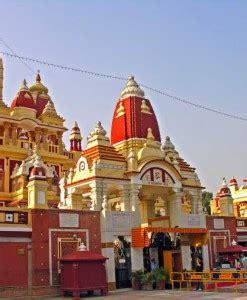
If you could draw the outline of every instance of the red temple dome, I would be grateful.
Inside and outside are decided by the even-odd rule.
[[[34,166],[31,171],[30,174],[29,180],[32,180],[36,179],[41,180],[45,180],[46,178],[46,172],[43,166],[42,167],[42,163],[40,157],[37,155],[34,162]]]
[[[22,107],[26,108],[35,109],[35,104],[31,93],[28,87],[27,88],[26,80],[24,79],[22,84],[13,101],[12,100],[11,109],[13,109],[17,107]]]
[[[233,176],[230,180],[229,185],[232,186],[237,186],[238,185],[237,181]]]
[[[145,98],[144,92],[141,89],[135,80],[133,76],[130,76],[126,86],[122,92],[119,100],[116,106],[113,117],[112,121],[111,134],[111,143],[115,144],[125,140],[136,138],[143,139],[147,139],[147,132],[150,127],[154,136],[155,141],[161,142],[161,141],[158,123],[153,109],[151,104],[149,100]]]
[[[30,174],[29,180],[30,178],[30,180],[35,179],[46,179],[46,176],[44,168],[40,166],[34,166],[31,171]]]
[[[225,178],[223,178],[223,181],[221,189],[220,187],[219,196],[220,198],[225,197],[231,196],[231,192],[227,185]]]
[[[81,139],[81,134],[80,129],[77,122],[75,121],[70,133],[70,139],[73,138],[71,139],[75,138],[71,136],[78,135]]]

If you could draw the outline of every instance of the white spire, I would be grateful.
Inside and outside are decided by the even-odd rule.
[[[20,87],[20,90],[23,91],[29,91],[29,89],[28,89],[26,80],[24,79]]]
[[[145,96],[144,92],[139,86],[136,81],[135,82],[134,76],[129,76],[128,79],[127,84],[123,91],[122,90],[120,98],[122,99],[126,98],[130,96],[136,96],[141,97],[143,98]]]
[[[169,150],[174,151],[175,149],[175,147],[171,141],[169,136],[166,136],[166,140],[162,148],[164,150]]]

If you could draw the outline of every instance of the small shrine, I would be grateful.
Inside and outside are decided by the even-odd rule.
[[[78,251],[69,254],[59,259],[60,263],[61,275],[61,291],[63,296],[67,292],[71,292],[73,296],[73,299],[80,299],[80,292],[86,292],[91,293],[96,290],[100,291],[101,295],[106,295],[108,292],[105,263],[107,258],[101,255],[102,254],[97,254],[87,250],[86,246],[82,242]]]

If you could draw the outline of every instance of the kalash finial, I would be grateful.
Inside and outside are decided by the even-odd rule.
[[[133,75],[132,75],[128,77],[127,83],[125,87],[121,93],[120,98],[121,99],[127,98],[127,97],[131,96],[135,96],[143,98],[145,96],[144,92],[140,87],[136,81]]]
[[[37,82],[41,82],[40,71],[41,70],[37,70],[36,81]]]
[[[20,89],[21,90],[28,90],[27,83],[25,79],[22,81],[22,83]]]

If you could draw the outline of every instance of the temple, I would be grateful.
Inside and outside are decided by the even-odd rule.
[[[116,103],[112,119],[111,132],[109,136],[100,121],[96,122],[83,147],[79,125],[75,122],[70,132],[70,146],[67,150],[62,140],[65,130],[64,119],[56,112],[55,105],[38,73],[34,84],[29,87],[24,79],[9,107],[3,100],[3,63],[0,58],[0,241],[5,247],[5,254],[14,247],[18,254],[12,257],[17,273],[25,268],[25,272],[12,284],[32,287],[47,286],[53,287],[59,284],[59,266],[57,261],[60,257],[73,251],[83,242],[88,249],[102,254],[107,257],[108,286],[112,289],[131,286],[131,271],[145,268],[150,271],[150,261],[154,259],[159,266],[163,266],[169,271],[192,270],[198,253],[204,258],[205,267],[208,267],[207,229],[205,216],[202,207],[202,187],[196,171],[181,156],[169,137],[161,137],[158,122],[152,104],[134,78],[130,76]],[[4,277],[0,282],[0,286],[8,286],[8,280]],[[12,243],[6,243],[6,238],[11,239]]]
[[[63,173],[71,168],[80,156],[81,146],[81,140],[80,131],[76,122],[71,131],[70,140],[71,145],[69,150],[66,150],[62,139],[63,133],[67,130],[64,126],[64,119],[57,113],[53,102],[48,92],[48,88],[42,84],[40,74],[38,73],[34,84],[28,87],[25,78],[9,106],[3,102],[3,62],[0,57],[0,202],[1,206],[10,206],[27,207],[28,193],[28,185],[31,171],[34,165],[34,161],[38,158],[46,171],[47,191],[47,201],[48,207],[56,207],[59,202],[59,180]]]
[[[96,122],[95,127],[87,138],[87,145],[82,150],[81,155],[76,164],[60,181],[61,199],[59,207],[65,209],[87,209],[101,211],[101,236],[102,254],[109,257],[108,268],[108,280],[112,288],[126,286],[131,271],[143,268],[149,269],[148,262],[153,255],[161,266],[165,260],[166,269],[174,270],[191,269],[193,266],[191,252],[200,251],[207,257],[207,247],[205,246],[206,228],[205,218],[202,209],[201,194],[202,186],[194,168],[189,165],[179,154],[169,137],[165,137],[165,141],[162,145],[158,122],[150,100],[146,98],[144,92],[132,76],[130,76],[117,102],[113,115],[110,139],[100,121]],[[125,254],[120,255],[122,247]],[[121,278],[125,278],[125,282],[121,282]]]

